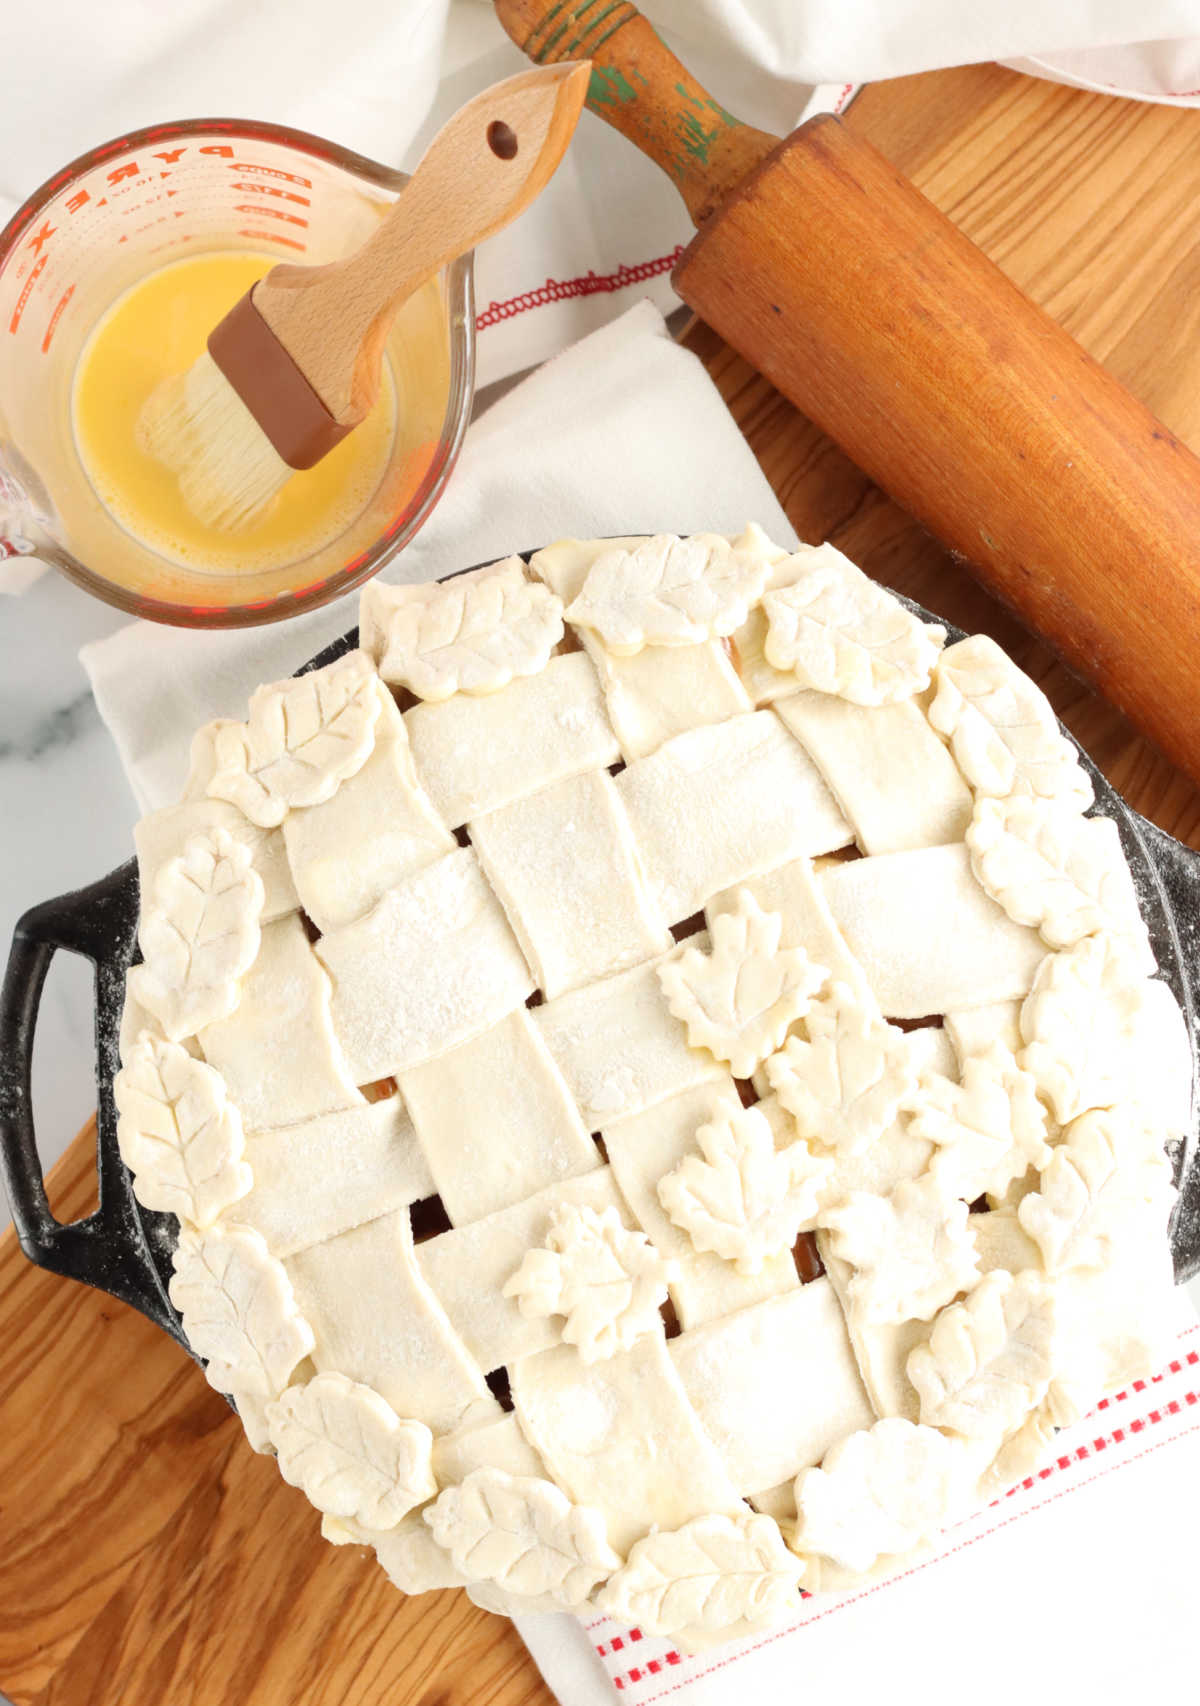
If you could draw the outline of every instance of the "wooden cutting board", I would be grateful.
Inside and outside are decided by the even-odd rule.
[[[366,1554],[322,1543],[311,1507],[243,1444],[238,1424],[181,1351],[140,1317],[104,1297],[29,1267],[9,1231],[0,1243],[0,1686],[18,1706],[513,1706],[545,1706],[551,1698],[513,1629],[450,1592],[409,1601],[396,1593]],[[847,117],[1194,448],[1200,448],[1200,113],[1134,105],[1059,88],[989,67],[877,84],[858,99]],[[968,629],[991,631],[1046,688],[1060,713],[1132,803],[1172,832],[1200,847],[1200,795],[1009,621],[951,560],[705,327],[685,334],[716,380],[802,538],[831,538],[874,574]],[[89,1131],[84,1131],[52,1175],[51,1200],[62,1219],[89,1212],[94,1194]]]

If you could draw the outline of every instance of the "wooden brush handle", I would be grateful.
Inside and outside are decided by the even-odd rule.
[[[1039,308],[879,154],[831,118],[810,120],[783,143],[736,124],[681,69],[630,4],[591,0],[496,0],[501,21],[536,58],[584,50],[594,62],[588,104],[671,172],[700,228],[672,277],[683,298],[882,487],[966,562],[982,582],[1126,713],[1187,773],[1200,782],[1200,684],[1193,659],[1200,639],[1200,460]],[[713,112],[712,140],[705,150],[677,150],[684,113]],[[732,181],[743,158],[751,167],[739,184]]]
[[[539,65],[586,58],[593,61],[587,105],[671,176],[698,226],[736,185],[778,145],[779,137],[743,123],[723,109],[669,50],[635,6],[621,0],[495,0],[498,18],[514,42]]]
[[[449,262],[467,252],[517,217],[540,193],[559,164],[572,135],[587,92],[588,65],[560,64],[524,72],[484,91],[453,115],[436,135],[398,199],[365,245],[347,259],[320,267],[278,266],[253,290],[253,305],[337,421],[346,426],[363,419],[378,395],[384,342],[399,306]]]

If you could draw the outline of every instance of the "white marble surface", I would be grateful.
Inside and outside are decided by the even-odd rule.
[[[0,897],[0,950],[6,956],[15,921],[29,906],[90,882],[130,856],[136,807],[109,736],[102,725],[77,654],[84,642],[102,637],[129,619],[49,572],[17,598],[0,598]],[[39,1022],[34,1075],[35,1119],[40,1153],[47,1167],[65,1148],[94,1107],[93,1006],[88,963],[60,953],[51,968]],[[7,1204],[2,1204],[0,1224],[8,1224]]]

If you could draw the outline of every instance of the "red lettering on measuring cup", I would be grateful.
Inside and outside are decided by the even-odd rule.
[[[70,214],[74,214],[81,210],[91,199],[89,192],[85,188],[80,188],[65,203],[66,211]]]
[[[199,150],[201,154],[232,158],[234,154],[234,150],[230,145],[202,145]]]
[[[9,334],[15,334],[18,330],[24,310],[27,305],[35,283],[47,264],[48,258],[47,254],[41,254],[32,268],[15,305],[9,325]]]
[[[305,207],[312,206],[309,198],[292,191],[270,184],[257,184],[250,182],[237,182],[232,186],[234,191],[283,199]]]
[[[74,294],[75,286],[71,284],[60,299],[54,310],[48,323],[40,350],[44,354],[48,353],[52,341],[59,322],[63,313]]]
[[[35,255],[39,254],[42,249],[57,229],[46,221],[40,230],[31,237],[27,246],[33,249]]]
[[[267,217],[302,227],[307,228],[308,222],[305,218],[289,213],[282,209],[251,204],[235,204],[234,211],[261,217]]]
[[[135,160],[111,170],[106,174],[109,185],[115,185],[124,180],[138,178],[140,169]]]
[[[275,231],[262,231],[251,228],[240,228],[236,234],[251,240],[265,241],[280,246],[284,246],[304,253],[307,249],[306,243],[292,240]]]
[[[168,164],[175,164],[187,150],[183,147],[172,149],[155,151],[154,158],[161,160]]]
[[[235,163],[232,169],[242,173],[271,178],[288,182],[307,189],[312,189],[312,183],[309,179],[282,169],[254,163],[241,161]]]

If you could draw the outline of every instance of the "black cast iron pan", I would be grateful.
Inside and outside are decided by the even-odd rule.
[[[126,970],[135,958],[139,892],[136,862],[132,859],[87,888],[47,901],[27,912],[16,926],[0,1001],[0,1164],[21,1245],[31,1262],[103,1290],[138,1309],[189,1350],[167,1290],[178,1227],[175,1218],[139,1206],[117,1147],[113,1079],[119,1065],[118,1044]],[[35,1144],[30,1089],[33,1044],[40,999],[50,961],[59,949],[80,954],[94,963],[96,982],[96,1041],[98,1210],[82,1221],[61,1225],[50,1212]],[[1182,1008],[1192,1037],[1194,1062],[1200,1060],[1200,854],[1190,851],[1129,808],[1084,753],[1081,758],[1096,787],[1096,811],[1116,820],[1161,972]],[[1200,1271],[1200,1162],[1193,1095],[1193,1128],[1174,1159],[1180,1196],[1170,1231],[1176,1274],[1181,1283]],[[358,645],[354,628],[308,662],[299,673],[325,666]],[[924,620],[939,620],[908,600],[903,601]],[[962,638],[961,630],[947,628],[950,640]]]

